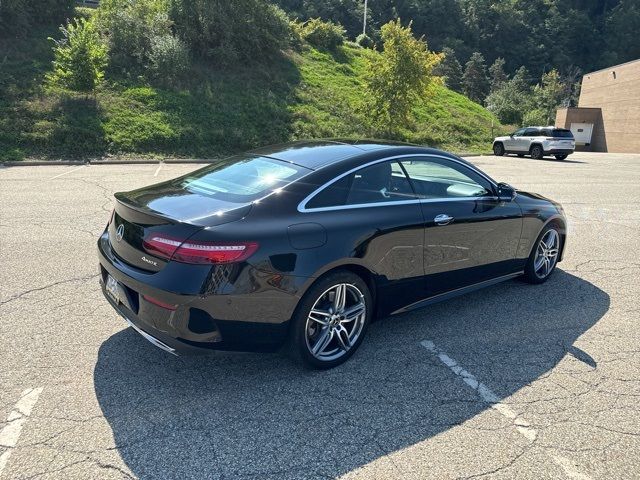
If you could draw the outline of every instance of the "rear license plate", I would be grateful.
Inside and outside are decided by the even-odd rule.
[[[120,302],[119,286],[117,280],[110,275],[107,275],[106,286],[106,290],[108,294],[116,303]]]

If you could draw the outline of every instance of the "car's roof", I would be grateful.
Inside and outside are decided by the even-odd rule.
[[[307,140],[269,146],[254,150],[250,153],[289,162],[313,170],[357,156],[377,151],[402,150],[414,150],[423,153],[434,153],[441,154],[446,153],[433,149],[400,142],[360,139],[361,140],[345,139],[330,139],[326,140]]]

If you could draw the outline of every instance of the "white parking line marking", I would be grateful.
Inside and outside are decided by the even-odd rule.
[[[425,348],[435,355],[468,385],[478,393],[483,400],[489,404],[502,415],[512,420],[518,431],[530,441],[532,442],[536,439],[537,433],[526,420],[521,417],[507,405],[500,402],[499,397],[494,393],[484,384],[478,381],[476,377],[463,368],[454,360],[445,353],[437,349],[433,342],[424,339],[421,343]]]
[[[154,174],[154,178],[155,176],[156,178],[161,169],[163,165],[163,164],[164,163],[160,162]]]
[[[48,179],[51,180],[58,178],[62,176],[73,172],[86,167],[86,165],[81,165],[83,166],[80,166],[71,170],[69,170],[57,175],[50,178]]]
[[[456,375],[462,378],[465,383],[477,392],[480,397],[499,413],[512,421],[517,431],[531,442],[535,441],[537,437],[537,432],[526,419],[520,416],[506,404],[500,402],[500,398],[490,389],[443,351],[436,347],[432,341],[426,340],[422,340],[421,345],[437,357]],[[569,478],[580,480],[591,480],[591,477],[578,471],[570,459],[561,456],[549,454],[553,461],[561,467]]]
[[[7,448],[0,456],[0,476],[8,462],[10,456],[17,443],[23,427],[27,420],[43,389],[41,388],[28,389],[23,391],[21,397],[7,417],[7,423],[0,432],[0,448]]]

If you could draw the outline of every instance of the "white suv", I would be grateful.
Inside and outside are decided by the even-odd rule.
[[[559,160],[563,160],[575,150],[575,138],[570,130],[549,126],[547,127],[528,127],[520,129],[508,136],[496,137],[493,143],[493,151],[495,155],[500,156],[511,153],[517,154],[519,156],[530,155],[535,159],[541,159],[545,155],[553,155]]]

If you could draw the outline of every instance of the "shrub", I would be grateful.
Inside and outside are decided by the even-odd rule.
[[[150,67],[154,77],[164,83],[170,83],[183,77],[189,66],[189,53],[186,44],[180,39],[172,35],[163,35],[153,38],[151,42],[150,63]]]
[[[334,51],[345,42],[345,30],[341,25],[333,23],[329,21],[323,21],[319,18],[315,18],[304,22],[301,27],[301,35],[304,40],[317,48],[327,50]]]
[[[126,0],[103,0],[98,10],[98,23],[101,29],[106,35],[109,48],[110,64],[111,69],[126,74],[142,74],[149,64],[154,39],[171,34],[167,3],[163,0],[138,0],[133,2]]]
[[[375,44],[372,38],[367,35],[363,33],[356,37],[356,42],[360,47],[365,48],[373,49],[375,46]]]
[[[75,15],[73,15],[77,18],[83,18],[88,20],[93,18],[96,14],[97,13],[97,9],[89,7],[81,7],[79,6],[75,8]]]
[[[107,62],[107,50],[100,37],[92,21],[80,18],[72,20],[68,25],[59,27],[63,37],[59,40],[51,39],[54,43],[54,51],[53,72],[46,77],[50,84],[73,90],[86,92],[94,90],[98,83],[102,80]]]
[[[408,126],[410,113],[414,104],[421,98],[429,94],[429,88],[441,80],[433,75],[433,69],[442,59],[443,55],[429,51],[426,42],[413,36],[411,26],[404,28],[399,20],[386,23],[381,30],[384,51],[367,62],[364,81],[365,89],[365,107],[376,131],[384,135],[396,136],[401,128]]]
[[[170,19],[174,22],[177,33],[197,56],[215,61],[222,66],[245,61],[249,62],[264,61],[271,59],[283,49],[289,46],[291,28],[288,17],[280,8],[263,0],[235,0],[231,2],[227,0],[170,0]]]

